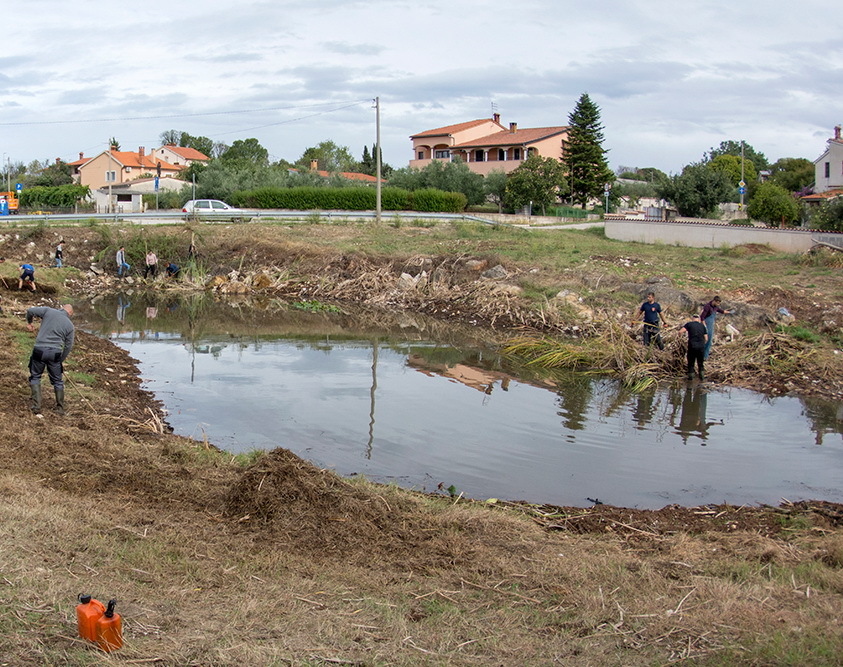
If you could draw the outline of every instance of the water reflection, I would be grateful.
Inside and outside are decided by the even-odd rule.
[[[233,452],[282,446],[342,474],[363,473],[372,478],[433,491],[442,482],[474,497],[492,496],[582,506],[592,497],[617,505],[657,507],[667,504],[779,502],[780,497],[843,500],[843,411],[840,404],[813,399],[769,398],[752,392],[685,383],[632,396],[613,380],[577,374],[544,375],[511,365],[495,351],[493,334],[399,313],[311,313],[272,300],[215,302],[207,297],[165,301],[152,295],[126,294],[112,300],[100,299],[76,309],[80,323],[128,349],[139,361],[143,377],[170,412],[168,421],[180,435],[204,437]]]
[[[682,437],[683,443],[687,444],[689,436],[695,436],[702,440],[701,444],[705,445],[710,427],[716,425],[723,425],[722,419],[718,421],[707,421],[707,414],[708,392],[703,386],[698,384],[693,387],[689,386],[685,388],[684,395],[682,399],[680,417],[676,432]]]

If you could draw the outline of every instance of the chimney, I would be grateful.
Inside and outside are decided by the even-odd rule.
[[[110,144],[110,151],[112,152],[116,152],[117,148],[113,143],[111,146]]]
[[[516,133],[517,129],[517,123],[513,122],[510,122],[509,127],[510,134],[511,133]]]
[[[145,156],[145,147],[142,146],[138,148],[139,157],[142,158]]]
[[[79,158],[80,160],[84,159],[84,153],[82,152],[79,153]]]
[[[500,122],[500,114],[498,113],[494,113],[492,118],[494,122],[499,124]]]
[[[841,138],[841,127],[842,126],[838,125],[834,127],[834,139],[839,141]]]
[[[58,157],[56,158],[55,159],[56,164],[60,164],[61,162],[61,158]]]
[[[317,171],[318,167],[318,162],[315,158],[310,161],[310,171]]]

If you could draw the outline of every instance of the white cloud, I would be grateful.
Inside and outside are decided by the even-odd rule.
[[[330,138],[358,155],[375,141],[374,113],[368,100],[381,97],[384,158],[394,166],[405,166],[411,156],[409,135],[425,129],[490,115],[494,102],[506,122],[516,121],[521,127],[563,125],[581,93],[586,91],[601,108],[611,165],[652,166],[674,172],[726,139],[744,139],[772,160],[786,156],[816,158],[841,116],[838,93],[843,83],[843,49],[832,8],[816,0],[737,3],[711,0],[685,4],[660,0],[609,0],[597,4],[580,0],[416,0],[203,1],[177,0],[151,8],[94,0],[75,5],[55,0],[30,0],[17,10],[0,61],[0,149],[15,162],[57,156],[69,159],[104,148],[109,137],[116,136],[124,147],[155,146],[162,131],[176,128],[224,142],[255,136],[275,158],[296,159],[306,147]]]

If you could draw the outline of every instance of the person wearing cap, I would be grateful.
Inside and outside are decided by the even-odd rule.
[[[701,322],[699,316],[693,315],[690,321],[681,326],[680,329],[684,329],[688,335],[687,364],[687,379],[692,380],[694,376],[694,366],[697,366],[700,381],[704,381],[704,351],[708,340],[708,336],[705,325]]]
[[[40,307],[29,308],[26,314],[27,328],[30,332],[34,331],[33,318],[41,318],[41,325],[37,334],[29,362],[29,381],[31,392],[31,411],[36,414],[41,413],[41,380],[45,367],[54,390],[56,403],[56,413],[65,414],[64,401],[63,363],[73,348],[75,333],[75,329],[71,319],[74,311],[72,305],[64,304],[60,308]]]

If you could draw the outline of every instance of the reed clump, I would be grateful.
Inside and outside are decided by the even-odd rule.
[[[659,377],[667,370],[664,364],[653,359],[654,349],[644,347],[631,336],[628,327],[611,320],[603,320],[594,330],[593,335],[570,341],[545,336],[541,337],[530,336],[513,339],[504,347],[504,354],[532,366],[550,370],[566,370],[614,375],[618,377],[625,387],[633,391],[641,391],[656,384]],[[678,346],[668,341],[667,350]]]

